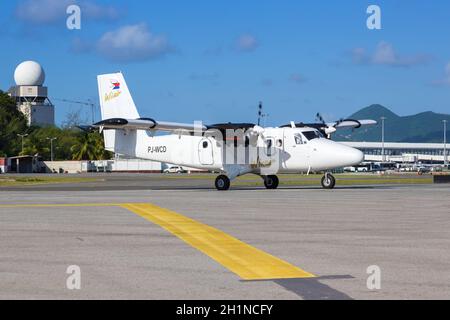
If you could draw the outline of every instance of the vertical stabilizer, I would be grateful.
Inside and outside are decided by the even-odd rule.
[[[134,119],[140,118],[139,114],[122,73],[114,73],[110,74],[100,75],[97,77],[102,120],[115,118]],[[127,154],[132,155],[130,150],[134,150],[136,143],[136,131],[129,135],[125,134],[119,130],[104,130],[105,145],[105,149],[109,151],[121,154]]]
[[[98,84],[100,101],[102,120],[114,118],[137,119],[139,118],[139,114],[137,110],[129,90],[122,73],[116,73],[112,74],[98,75]]]

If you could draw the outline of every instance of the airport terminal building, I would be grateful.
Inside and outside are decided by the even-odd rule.
[[[370,162],[386,162],[409,163],[438,164],[444,164],[445,158],[448,160],[448,150],[444,144],[434,143],[384,143],[384,158],[383,155],[383,143],[379,142],[340,142],[346,145],[359,149],[365,154],[365,161]],[[446,150],[447,157],[444,156],[444,150]]]

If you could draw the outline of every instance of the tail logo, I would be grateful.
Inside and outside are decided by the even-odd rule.
[[[113,80],[111,80],[112,90],[119,90],[120,88],[120,82]]]
[[[121,85],[119,81],[115,80],[110,80],[111,85],[110,86],[111,92],[105,94],[105,102],[107,102],[115,98],[119,97],[122,92],[120,91],[121,87]]]

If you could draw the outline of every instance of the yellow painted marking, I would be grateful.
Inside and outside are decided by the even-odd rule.
[[[212,227],[201,223],[166,209],[161,208],[151,204],[124,204],[123,207],[160,226],[166,230],[219,263],[245,280],[261,280],[276,279],[299,278],[311,278],[316,276],[271,255],[253,247],[221,231]]]
[[[172,211],[147,203],[139,204],[93,203],[91,204],[16,204],[0,205],[0,208],[49,208],[78,207],[122,207],[144,218],[149,221],[158,225],[196,249],[200,251],[245,280],[264,280],[298,278],[312,278],[316,276],[267,253],[249,245],[217,229],[194,220]]]

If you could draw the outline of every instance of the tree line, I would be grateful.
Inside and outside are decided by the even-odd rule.
[[[112,154],[104,149],[104,144],[103,135],[97,132],[86,132],[77,128],[78,123],[76,114],[69,114],[68,117],[61,127],[52,126],[40,127],[36,126],[28,127],[26,118],[17,108],[15,101],[4,92],[0,91],[0,157],[24,155],[39,155],[45,160],[51,160],[51,144],[49,139],[54,139],[53,144],[54,160],[100,160],[111,159]]]

